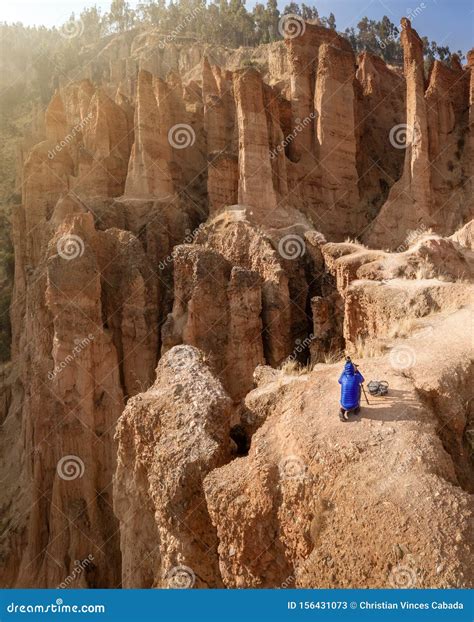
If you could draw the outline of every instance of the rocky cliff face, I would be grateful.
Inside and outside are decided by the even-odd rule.
[[[341,366],[320,366],[307,376],[289,376],[282,372],[262,379],[255,390],[246,397],[249,410],[262,424],[253,437],[249,455],[210,472],[203,483],[212,523],[217,527],[221,573],[227,587],[330,587],[435,586],[471,583],[472,577],[468,565],[471,507],[470,496],[460,487],[451,459],[436,434],[437,418],[418,394],[429,384],[435,392],[443,382],[444,364],[432,376],[420,371],[426,360],[419,362],[420,375],[404,377],[388,367],[381,357],[364,363],[364,372],[370,375],[384,373],[392,389],[392,398],[375,401],[357,426],[341,426],[333,411],[338,399],[337,383],[332,380]],[[463,369],[463,379],[471,378],[472,370]],[[437,528],[449,534],[439,538]],[[420,347],[414,339],[408,347]]]
[[[403,241],[403,232],[396,223],[402,222],[410,229],[432,227],[445,233],[458,227],[472,215],[472,196],[469,175],[470,147],[466,141],[470,115],[469,92],[470,74],[462,68],[456,56],[449,68],[437,61],[432,66],[427,89],[423,68],[422,41],[408,20],[403,19],[401,36],[404,53],[404,70],[406,85],[406,122],[391,134],[392,144],[403,140],[406,146],[403,173],[401,177],[391,188],[387,201],[369,228],[366,238],[371,245],[389,245],[395,248]]]
[[[388,586],[398,566],[415,566],[417,586],[469,586],[469,468],[467,395],[456,402],[452,417],[439,417],[438,408],[449,410],[447,396],[468,384],[469,368],[458,363],[466,353],[456,332],[451,345],[459,382],[451,384],[423,361],[434,382],[397,375],[392,356],[380,363],[406,408],[381,406],[352,432],[348,427],[341,438],[332,410],[337,409],[335,369],[324,364],[344,348],[357,353],[359,338],[375,341],[379,347],[417,349],[418,341],[403,345],[389,341],[403,318],[424,324],[437,310],[447,315],[467,305],[472,294],[472,181],[472,52],[467,66],[435,64],[425,81],[420,38],[405,19],[402,34],[405,60],[403,72],[366,53],[356,58],[344,37],[309,22],[298,36],[250,51],[168,43],[164,48],[154,33],[114,36],[75,80],[62,83],[45,112],[42,139],[25,154],[21,172],[23,202],[14,212],[15,284],[12,309],[13,361],[0,375],[0,457],[5,478],[1,508],[6,517],[0,537],[0,581],[7,586],[52,587],[62,584],[95,587],[171,587]],[[305,378],[272,368],[311,361],[323,367]],[[410,522],[418,512],[430,517],[431,526]],[[409,230],[417,230],[419,239],[402,245]],[[362,236],[372,249],[343,239]]]
[[[120,534],[122,557],[122,585],[129,588],[162,587],[181,587],[181,581],[188,587],[222,587],[216,551],[217,535],[211,523],[201,484],[206,474],[228,461],[230,454],[229,438],[231,403],[221,384],[212,374],[199,350],[188,346],[177,346],[162,357],[158,367],[156,381],[147,392],[130,399],[117,428],[117,438],[119,443],[117,472],[114,484],[114,510],[121,523]]]

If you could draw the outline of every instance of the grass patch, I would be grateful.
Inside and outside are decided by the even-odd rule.
[[[360,247],[359,248],[367,249],[367,246],[365,245],[355,238],[347,237],[343,243],[350,244]]]
[[[343,351],[342,353],[341,349],[336,351],[323,354],[323,362],[326,364],[334,364],[344,360],[345,356]]]
[[[406,317],[401,319],[391,326],[388,333],[388,337],[393,339],[396,338],[401,338],[409,336],[413,332],[417,326],[417,322],[415,318],[411,317]]]
[[[367,338],[359,337],[354,344],[354,348],[351,352],[351,357],[364,358],[372,358],[380,356],[384,353],[386,348],[379,340],[371,338]]]
[[[282,363],[279,369],[284,373],[288,375],[301,376],[309,373],[313,370],[314,366],[312,363],[307,363],[306,365],[302,365],[296,361],[288,359]]]
[[[427,261],[426,259],[422,259],[419,264],[415,272],[415,279],[418,280],[431,279],[435,277],[435,273],[432,264]]]

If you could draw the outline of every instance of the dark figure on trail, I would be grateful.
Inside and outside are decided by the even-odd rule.
[[[344,369],[338,381],[341,386],[341,397],[340,401],[341,407],[339,416],[342,422],[348,421],[348,416],[351,414],[357,414],[360,410],[360,406],[361,386],[364,381],[364,378],[357,368],[348,357],[345,364]]]

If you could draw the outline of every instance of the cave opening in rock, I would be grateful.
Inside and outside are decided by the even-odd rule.
[[[238,456],[247,456],[250,448],[250,440],[245,430],[242,425],[238,424],[232,427],[230,431],[230,437],[234,442],[236,444],[237,448],[236,452]]]
[[[335,279],[331,273],[326,270],[319,274],[317,279],[311,278],[311,273],[307,271],[308,292],[306,302],[306,313],[308,324],[307,336],[301,342],[301,352],[297,361],[303,365],[312,365],[337,358],[345,349],[345,341],[343,335],[344,313],[344,301],[336,286]]]

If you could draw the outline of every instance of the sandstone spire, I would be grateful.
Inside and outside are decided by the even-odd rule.
[[[161,101],[157,104],[152,75],[142,69],[138,74],[137,99],[135,114],[135,140],[130,159],[125,190],[125,196],[129,198],[147,198],[168,199],[172,197],[174,190],[170,169],[171,151],[168,140],[167,113],[167,103],[166,96],[160,97]],[[161,79],[157,79],[159,91],[166,89]]]
[[[223,71],[217,66],[211,66],[206,56],[202,63],[202,93],[204,108],[204,128],[206,135],[208,167],[208,182],[207,186],[211,213],[217,211],[223,207],[237,203],[238,179],[238,167],[236,115],[231,76],[227,76],[227,72]]]
[[[406,96],[407,114],[406,118],[407,132],[407,144],[404,174],[407,183],[410,187],[410,193],[415,204],[414,208],[419,213],[429,214],[431,210],[430,168],[426,101],[424,95],[425,88],[424,73],[423,42],[411,25],[410,20],[404,17],[401,21],[401,38],[404,54],[404,70],[406,82]]]
[[[260,74],[252,68],[236,72],[234,76],[234,88],[237,110],[237,117],[239,132],[239,186],[238,199],[240,204],[250,206],[260,215],[267,214],[277,208],[277,196],[273,186],[271,162],[270,158],[268,129],[264,98],[264,88]]]
[[[358,188],[358,175],[356,166],[355,101],[354,85],[355,77],[355,64],[353,52],[338,48],[331,44],[325,43],[319,47],[319,58],[317,70],[317,86],[315,95],[316,131],[316,146],[323,187],[323,198],[325,203],[333,206],[329,215],[330,219],[334,210],[338,212],[338,222],[346,231],[357,230],[361,223],[357,217],[359,193]]]
[[[297,161],[302,157],[314,154],[314,124],[313,119],[315,90],[317,89],[316,76],[320,46],[325,42],[348,52],[352,52],[349,42],[332,30],[324,28],[316,24],[304,22],[300,20],[296,26],[294,33],[290,33],[285,39],[291,71],[290,83],[291,93],[292,124],[293,129],[305,119],[309,118],[310,122],[301,127],[290,146],[290,156],[293,161]]]
[[[92,214],[81,214],[62,224],[51,241],[45,277],[29,287],[23,338],[23,347],[29,350],[34,373],[29,385],[32,395],[23,404],[24,436],[29,459],[28,480],[31,497],[27,518],[27,545],[23,553],[18,580],[20,584],[30,586],[57,586],[72,572],[76,561],[92,556],[92,572],[82,577],[82,586],[105,586],[118,581],[118,541],[107,532],[116,523],[111,508],[111,480],[115,462],[113,430],[123,405],[117,356],[110,334],[102,325],[100,261],[98,257],[102,250],[106,234],[95,232]],[[21,380],[26,384],[30,371],[23,368]]]
[[[393,248],[398,246],[405,238],[408,230],[414,230],[421,227],[433,226],[433,208],[429,151],[429,141],[427,108],[425,94],[423,43],[407,18],[402,18],[401,23],[402,27],[401,38],[404,55],[404,70],[406,86],[406,123],[394,126],[387,137],[387,149],[405,149],[405,158],[402,178],[392,186],[387,200],[376,218],[371,224],[365,237],[372,245],[388,245]]]
[[[228,458],[231,401],[217,378],[212,374],[201,351],[191,346],[176,346],[164,355],[156,369],[156,380],[149,390],[130,400],[117,427],[118,461],[115,483],[114,510],[120,521],[120,536],[123,559],[122,584],[124,588],[180,587],[213,588],[223,587],[218,564],[216,529],[212,526],[204,499],[203,480],[207,473],[226,462]]]
[[[47,108],[45,114],[45,126],[47,139],[54,141],[61,141],[66,137],[67,131],[67,127],[66,114],[63,101],[60,92],[57,90],[54,96]]]
[[[467,55],[468,63],[469,85],[469,109],[468,126],[469,130],[467,136],[466,154],[465,159],[467,169],[471,171],[474,169],[474,49],[471,49]],[[474,181],[471,174],[471,178],[469,188],[470,192],[469,193],[470,199],[468,207],[471,214],[474,213]]]
[[[123,192],[130,152],[130,140],[126,113],[99,87],[91,99],[88,112],[83,121],[80,130],[83,135],[84,149],[80,149],[78,158],[79,162],[77,178],[73,179],[73,187],[76,193],[86,197],[102,196],[107,197],[120,196]]]

